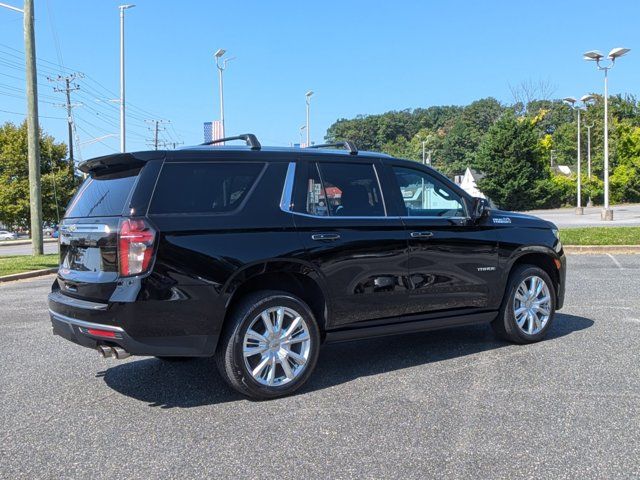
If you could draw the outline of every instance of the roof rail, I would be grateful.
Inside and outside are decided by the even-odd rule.
[[[328,143],[324,144],[312,145],[306,148],[332,148],[330,147],[338,148],[342,147],[349,151],[350,155],[357,155],[358,151],[357,147],[353,141],[347,140],[346,141],[334,143]]]
[[[251,150],[260,150],[261,146],[260,142],[254,134],[249,133],[235,136],[217,139],[207,142],[201,144],[202,146],[211,145],[218,143],[222,143],[227,141],[238,140],[244,140],[246,143],[246,145],[251,147]]]

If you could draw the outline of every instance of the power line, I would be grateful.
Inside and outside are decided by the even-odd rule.
[[[11,111],[5,110],[0,109],[0,112],[6,113],[15,115],[26,116],[26,113],[15,112]],[[65,120],[65,118],[63,117],[59,117],[49,116],[39,115],[39,117],[44,118],[61,120]]]

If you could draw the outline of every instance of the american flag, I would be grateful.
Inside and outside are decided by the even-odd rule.
[[[211,122],[204,122],[204,141],[205,143],[222,138],[223,138],[222,126],[221,121],[217,120]]]
[[[208,143],[208,142],[212,141],[212,135],[213,131],[212,126],[212,122],[204,122],[204,143]]]

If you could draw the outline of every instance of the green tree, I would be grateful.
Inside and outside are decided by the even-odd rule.
[[[444,172],[451,176],[463,173],[467,167],[474,166],[478,148],[484,136],[497,119],[502,115],[505,109],[498,101],[492,98],[486,98],[474,102],[467,106],[456,119],[451,128],[447,133],[442,146],[441,158]]]
[[[536,189],[540,181],[548,177],[548,171],[542,158],[542,149],[539,139],[539,134],[535,126],[535,122],[525,117],[518,118],[512,113],[505,113],[489,130],[479,148],[476,165],[486,175],[479,183],[479,188],[498,205],[502,208],[513,210],[524,210],[533,208],[537,206]]]
[[[27,150],[27,127],[25,122],[18,126],[8,122],[0,127],[0,222],[12,227],[27,227],[29,220],[29,192]],[[43,221],[52,223],[57,221],[58,211],[60,216],[64,215],[64,210],[72,195],[77,184],[74,174],[74,168],[69,162],[64,160],[68,150],[64,143],[56,143],[52,137],[41,132],[40,140],[41,160],[41,174]]]

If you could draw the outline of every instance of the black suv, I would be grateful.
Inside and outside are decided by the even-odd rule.
[[[484,199],[473,198],[441,174],[426,166],[377,153],[359,152],[351,142],[319,148],[262,148],[254,135],[234,137],[246,141],[247,147],[201,146],[179,150],[116,154],[85,161],[79,168],[89,176],[70,203],[60,229],[60,267],[48,301],[54,333],[86,347],[97,349],[104,357],[155,356],[163,360],[215,356],[222,376],[239,392],[259,400],[289,394],[305,383],[314,369],[321,343],[489,322],[499,336],[519,344],[543,339],[563,302],[565,287],[565,258],[555,225],[531,216],[490,209]]]

